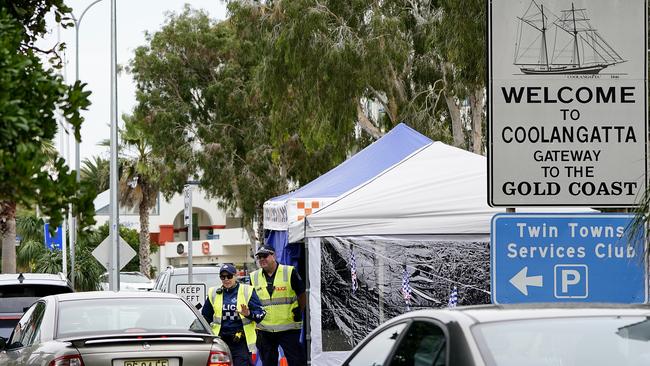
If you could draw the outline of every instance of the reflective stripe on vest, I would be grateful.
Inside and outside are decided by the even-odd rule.
[[[266,312],[265,319],[256,325],[258,329],[271,332],[276,332],[297,329],[301,329],[303,323],[293,321],[293,309],[299,307],[297,296],[291,285],[290,279],[294,267],[280,264],[278,264],[273,284],[274,290],[272,295],[268,294],[266,277],[262,273],[262,269],[255,271],[251,276],[251,281]]]
[[[216,288],[213,287],[208,290],[208,297],[214,311],[213,320],[211,324],[213,334],[218,335],[221,329],[223,310],[223,291],[220,295],[216,293]],[[256,338],[255,323],[240,313],[240,317],[243,324],[243,328],[248,348],[251,353],[256,353]],[[241,309],[241,304],[248,304],[252,295],[251,286],[244,284],[240,284],[237,295],[237,310]]]

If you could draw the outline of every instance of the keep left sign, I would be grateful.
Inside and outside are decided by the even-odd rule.
[[[206,299],[206,285],[202,283],[198,284],[176,284],[176,293],[179,297],[183,298],[191,304],[198,308],[202,307]]]

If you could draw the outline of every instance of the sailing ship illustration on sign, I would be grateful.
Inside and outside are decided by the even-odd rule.
[[[538,1],[532,0],[524,15],[518,18],[517,40],[515,46],[515,58],[514,63],[524,74],[543,75],[576,74],[597,74],[606,68],[626,61],[617,53],[589,22],[586,9],[578,9],[571,2],[571,9],[562,10],[559,16],[554,14]]]

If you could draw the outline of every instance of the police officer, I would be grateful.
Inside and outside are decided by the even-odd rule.
[[[223,264],[220,269],[220,278],[222,282],[222,288],[212,287],[208,290],[208,296],[202,309],[202,315],[211,324],[213,333],[223,339],[230,349],[233,360],[232,366],[250,366],[250,353],[256,353],[256,334],[254,322],[259,322],[266,316],[261,303],[252,286],[237,283],[236,268],[231,264]]]
[[[306,359],[304,349],[300,342],[300,335],[302,324],[302,312],[306,306],[305,285],[294,267],[277,263],[274,248],[264,245],[257,250],[256,255],[261,268],[251,274],[251,282],[263,305],[266,315],[263,321],[257,323],[258,334],[257,345],[260,357],[264,366],[278,366],[278,346],[282,347],[289,366],[299,366],[306,365]]]

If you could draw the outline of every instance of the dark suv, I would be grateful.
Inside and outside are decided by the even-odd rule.
[[[0,337],[8,338],[24,311],[40,298],[45,296],[63,293],[69,293],[74,291],[69,282],[62,273],[56,274],[34,273],[22,273],[18,274],[0,274]]]

